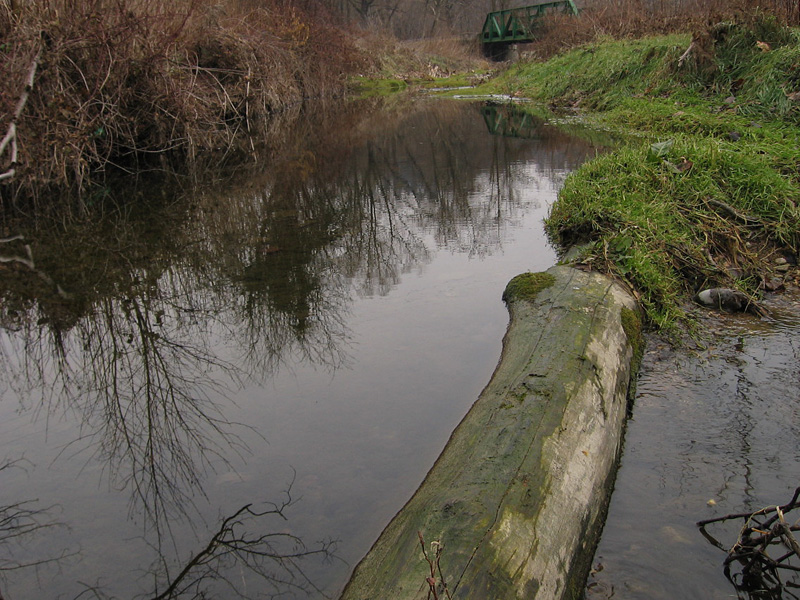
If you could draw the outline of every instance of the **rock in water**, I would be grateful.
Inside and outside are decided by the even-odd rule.
[[[696,299],[699,303],[703,305],[733,312],[751,312],[756,314],[763,315],[763,309],[748,295],[740,291],[727,288],[713,288],[701,291],[697,294]]]

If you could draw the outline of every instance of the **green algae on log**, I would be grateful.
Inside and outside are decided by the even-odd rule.
[[[555,278],[552,274],[545,272],[540,272],[534,273],[528,272],[514,277],[508,284],[503,294],[503,300],[508,303],[522,299],[530,301],[534,301],[539,292],[551,286],[555,283]]]
[[[502,358],[491,380],[455,431],[419,489],[391,522],[355,570],[341,600],[424,600],[433,580],[443,598],[442,578],[453,599],[543,599],[580,598],[605,513],[616,468],[625,416],[631,365],[635,350],[623,326],[623,309],[638,311],[637,303],[621,286],[598,274],[559,265],[547,271],[552,282],[521,302],[514,293],[508,296],[511,323],[504,339]],[[420,532],[428,542],[439,541],[444,547],[434,580],[420,549]]]

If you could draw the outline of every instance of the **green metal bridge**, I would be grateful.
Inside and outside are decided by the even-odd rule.
[[[573,0],[555,0],[529,6],[492,12],[487,15],[481,34],[481,41],[486,55],[493,55],[504,54],[505,50],[510,44],[531,42],[535,40],[535,29],[540,19],[547,14],[558,13],[577,15],[578,10]]]

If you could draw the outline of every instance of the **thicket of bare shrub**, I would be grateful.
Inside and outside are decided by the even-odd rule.
[[[528,48],[539,58],[546,58],[561,51],[604,36],[620,38],[679,32],[699,32],[720,21],[750,19],[758,13],[774,15],[781,22],[792,25],[800,25],[800,0],[587,0],[578,3],[581,7],[580,17],[555,15],[548,18],[541,31],[539,40]]]
[[[373,59],[370,72],[380,77],[407,79],[432,79],[449,76],[455,73],[487,68],[487,63],[482,55],[478,37],[451,36],[419,39],[415,40],[401,40],[387,32],[365,33],[359,35],[358,43]]]
[[[4,199],[67,185],[80,187],[88,177],[111,164],[129,166],[170,149],[190,158],[204,151],[252,143],[252,136],[238,135],[245,131],[255,134],[269,121],[270,115],[306,98],[334,94],[344,89],[344,74],[355,70],[364,59],[318,3],[286,0],[220,0],[214,3],[193,0],[0,0],[0,136],[5,135],[5,144],[0,150],[0,194]],[[33,86],[23,110],[14,118],[32,72]],[[14,176],[1,180],[13,168]]]

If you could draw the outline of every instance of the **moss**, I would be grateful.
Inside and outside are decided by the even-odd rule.
[[[644,346],[643,327],[642,320],[638,312],[625,307],[621,308],[621,324],[633,351],[630,368],[630,382],[628,394],[629,400],[634,397],[636,389],[636,377],[640,367],[644,352]]]
[[[533,273],[529,272],[518,275],[509,282],[503,294],[503,300],[507,303],[519,300],[525,300],[532,302],[540,292],[555,284],[555,278],[552,274],[544,272]]]

